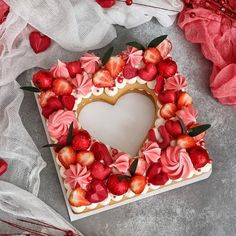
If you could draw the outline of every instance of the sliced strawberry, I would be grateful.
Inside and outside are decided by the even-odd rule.
[[[111,172],[111,168],[107,166],[106,166],[100,162],[96,161],[92,164],[91,169],[91,173],[92,177],[99,180],[103,180],[107,178],[110,174]]]
[[[136,175],[144,175],[145,172],[147,167],[147,163],[143,157],[139,157],[138,160],[138,162],[135,172]],[[130,159],[130,161],[129,165],[131,166],[133,162],[135,159],[133,158],[134,159]]]
[[[194,147],[196,144],[193,138],[194,137],[188,136],[190,135],[182,134],[184,135],[180,135],[177,139],[177,145],[181,147],[182,148],[188,149]]]
[[[85,130],[79,130],[77,134],[73,137],[72,142],[72,148],[76,151],[84,151],[88,149],[91,143],[91,138],[89,133]]]
[[[49,107],[53,108],[53,111],[58,111],[56,110],[64,109],[64,107],[60,100],[56,97],[53,97],[49,98],[47,102],[47,106],[51,106]]]
[[[39,98],[39,102],[41,107],[43,107],[47,105],[47,103],[48,99],[55,96],[55,94],[52,90],[48,90],[44,92],[42,92],[40,93]]]
[[[35,86],[40,89],[46,90],[51,88],[52,86],[52,80],[53,80],[51,75],[48,71],[42,70],[39,71],[33,75],[33,76],[32,80]]]
[[[70,75],[71,78],[75,78],[76,76],[76,74],[81,74],[82,72],[81,64],[80,61],[74,61],[66,63],[66,66]]]
[[[69,200],[70,205],[71,205],[75,207],[85,206],[90,204],[90,202],[85,198],[86,192],[86,191],[79,187],[78,187],[70,193]]]
[[[123,69],[123,74],[124,78],[129,79],[136,77],[138,73],[138,70],[136,68],[132,67],[133,66],[129,63],[125,65]]]
[[[179,121],[177,120],[168,120],[165,124],[166,129],[169,134],[173,137],[176,137],[182,134],[183,130],[182,132],[182,128]]]
[[[141,175],[136,175],[132,177],[130,181],[130,187],[133,192],[137,194],[138,194],[142,193],[145,187],[146,183],[146,177]]]
[[[154,90],[157,94],[159,94],[163,91],[164,85],[165,80],[163,76],[158,75],[156,78],[156,84]]]
[[[176,92],[174,91],[169,91],[171,90],[163,92],[162,92],[158,94],[158,98],[161,103],[163,104],[168,103],[175,103],[177,96]]]
[[[76,160],[77,158],[77,163],[81,164],[83,166],[90,166],[95,160],[94,154],[90,151],[79,151],[81,152],[77,153]]]
[[[115,86],[115,81],[113,77],[111,75],[109,71],[104,69],[100,69],[100,70],[96,72],[93,76],[93,83],[95,87],[111,87]]]
[[[155,64],[149,63],[145,65],[145,67],[139,70],[138,74],[140,78],[146,81],[150,81],[154,80],[157,73],[157,69]]]
[[[169,119],[174,116],[175,116],[175,114],[177,110],[177,108],[175,104],[173,103],[167,103],[163,105],[160,110],[160,114],[163,119]]]
[[[66,95],[70,95],[73,89],[72,85],[65,79],[63,78],[58,78],[53,81],[53,91],[56,95],[61,96]]]
[[[58,158],[61,164],[67,169],[72,165],[76,164],[76,153],[73,149],[72,147],[68,146],[65,147],[60,150],[58,154]]]
[[[157,70],[159,75],[161,75],[166,78],[173,76],[175,73],[176,75],[177,69],[177,65],[175,61],[174,61],[170,58],[166,58],[166,59],[161,61],[157,66]]]
[[[156,64],[162,60],[161,54],[160,53],[158,49],[156,48],[147,48],[144,53],[144,62],[147,63],[151,63]]]
[[[43,107],[42,110],[42,115],[47,119],[48,119],[50,115],[54,112],[54,108],[48,105],[47,105]]]
[[[2,159],[0,159],[0,176],[4,174],[7,170],[8,169],[8,165],[6,161]]]
[[[62,100],[61,98],[62,103],[65,107],[66,108],[69,110],[73,110],[73,109],[75,102],[75,97],[72,95],[66,95],[62,96]]]
[[[186,106],[192,105],[192,98],[188,93],[180,91],[182,92],[179,93],[178,102],[177,100],[177,105],[178,109],[181,109]]]
[[[128,191],[130,184],[129,179],[124,176],[123,176],[120,174],[114,174],[109,177],[107,184],[108,189],[112,194],[117,195],[122,195]]]
[[[123,69],[125,65],[125,63],[124,59],[120,56],[111,56],[107,63],[106,62],[105,68],[109,71],[111,76],[114,78],[116,78],[120,73]]]

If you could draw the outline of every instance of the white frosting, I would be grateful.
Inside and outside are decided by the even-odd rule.
[[[152,190],[156,190],[160,188],[160,185],[156,185],[150,184],[149,188]]]
[[[122,200],[124,195],[120,195],[118,196],[111,194],[111,199],[116,202],[118,202]]]
[[[136,83],[137,79],[137,77],[134,77],[130,79],[126,79],[126,80],[128,84],[132,84]]]
[[[92,89],[92,94],[96,96],[100,96],[104,91],[104,88],[100,88],[93,86]]]
[[[144,80],[139,77],[137,77],[137,82],[140,84],[146,84],[148,82]]]
[[[80,213],[84,211],[86,208],[86,206],[77,207],[71,206],[72,210],[76,213]]]
[[[156,80],[151,81],[147,82],[147,87],[151,89],[154,89],[156,84]]]
[[[194,174],[197,175],[201,175],[201,174],[209,172],[212,168],[212,164],[208,163],[203,167],[199,169],[201,170],[195,170]]]
[[[144,189],[141,194],[145,194],[146,193],[149,191],[149,186],[146,184]]]
[[[92,203],[86,207],[89,209],[95,209],[98,205],[98,203]]]
[[[82,98],[88,98],[92,95],[92,91],[87,94],[85,95],[82,95]]]
[[[118,90],[118,88],[116,87],[112,87],[111,89],[109,88],[105,88],[105,92],[107,95],[112,97],[113,96],[117,94]]]
[[[125,197],[130,198],[134,197],[135,195],[135,193],[130,189],[125,193]]]
[[[106,199],[99,203],[103,206],[109,205],[110,201],[111,201],[111,197],[109,193],[108,196]]]
[[[124,88],[126,85],[126,79],[122,79],[124,80],[120,83],[120,82],[117,81],[119,80],[116,80],[116,87],[120,89]]]

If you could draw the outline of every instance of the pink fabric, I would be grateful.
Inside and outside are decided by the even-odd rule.
[[[236,107],[236,67],[236,21],[226,15],[218,14],[212,10],[203,8],[199,5],[201,1],[194,1],[190,8],[186,7],[181,13],[178,20],[179,27],[184,31],[186,39],[194,43],[200,43],[203,55],[209,60],[213,62],[213,68],[210,80],[210,85],[213,96],[218,99],[221,103],[231,105]],[[229,4],[236,12],[236,1],[232,0]],[[209,7],[214,7],[215,5]]]

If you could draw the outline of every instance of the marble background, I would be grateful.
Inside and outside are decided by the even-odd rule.
[[[179,72],[187,76],[188,89],[194,100],[196,106],[199,111],[199,121],[211,123],[212,127],[208,133],[206,140],[208,149],[214,161],[213,172],[210,178],[204,181],[152,197],[77,221],[71,223],[87,236],[108,236],[112,235],[119,236],[150,236],[154,235],[163,236],[178,236],[182,235],[193,236],[197,235],[208,236],[230,236],[236,235],[236,153],[236,108],[222,105],[211,96],[208,79],[211,72],[211,63],[202,56],[200,47],[186,41],[181,30],[175,24],[171,27],[165,29],[154,20],[139,27],[130,30],[117,26],[118,37],[109,45],[105,49],[113,45],[117,53],[125,47],[125,43],[134,40],[146,43],[158,35],[167,34],[173,43],[173,50],[172,55],[178,64]],[[46,137],[34,97],[31,93],[26,92],[20,112],[23,122],[42,154],[43,159],[47,162],[47,166],[41,173],[41,183],[39,197],[64,217],[69,220],[63,196],[50,150],[41,148],[46,142]],[[35,69],[22,74],[17,80],[23,85],[28,84]],[[98,53],[104,52],[102,48]]]

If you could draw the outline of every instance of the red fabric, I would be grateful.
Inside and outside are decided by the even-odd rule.
[[[181,13],[178,20],[179,27],[184,31],[186,39],[194,43],[200,43],[203,55],[209,60],[213,62],[213,68],[210,80],[210,85],[213,96],[218,99],[221,103],[231,105],[236,107],[236,20],[223,14],[218,14],[210,9],[206,9],[197,4],[201,1],[197,0],[191,7],[186,7]],[[230,7],[236,7],[232,0],[232,4],[230,1]]]

